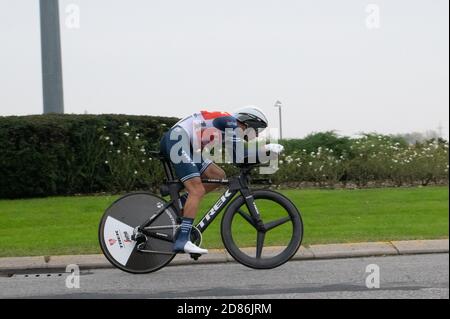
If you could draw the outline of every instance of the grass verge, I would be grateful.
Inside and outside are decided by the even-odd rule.
[[[305,228],[303,244],[376,241],[390,240],[448,238],[449,220],[449,198],[448,187],[419,187],[417,188],[394,188],[351,190],[285,190],[281,192],[292,200],[301,212]],[[0,200],[0,257],[13,256],[83,254],[100,253],[97,237],[97,229],[100,218],[104,210],[119,196],[81,196],[79,197],[60,197],[20,200]],[[221,248],[220,215],[204,234],[204,246],[208,248]],[[243,226],[239,231],[243,245],[252,246],[256,237]],[[206,211],[218,197],[218,192],[207,195],[201,206],[201,212]],[[283,238],[283,231],[267,237],[268,244],[278,245]],[[270,215],[269,204],[265,203],[260,206],[261,215]]]

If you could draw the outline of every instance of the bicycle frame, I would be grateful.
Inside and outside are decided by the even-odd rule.
[[[264,231],[264,225],[262,221],[258,210],[254,202],[253,196],[248,186],[248,175],[250,171],[250,167],[242,170],[240,175],[229,179],[218,180],[214,179],[202,179],[202,182],[208,184],[213,184],[228,185],[228,187],[211,208],[207,211],[199,222],[195,227],[202,233],[203,233],[214,220],[235,196],[239,192],[245,199],[246,205],[250,213],[249,217],[246,213],[243,217],[255,224],[257,229]],[[182,214],[182,210],[179,193],[182,188],[181,183],[175,180],[169,180],[166,186],[168,186],[168,190],[171,200],[167,203],[155,214],[147,221],[137,228],[137,230],[142,232],[146,235],[163,240],[173,242],[173,238],[172,238],[166,234],[161,234],[157,232],[151,232],[145,229],[150,226],[153,220],[160,216],[168,207],[173,207],[178,217],[181,218]],[[171,175],[165,174],[169,177]]]
[[[232,187],[229,187],[219,198],[213,206],[207,211],[199,222],[196,226],[199,231],[203,233],[214,220],[220,213],[228,204],[231,200],[237,194],[239,190]],[[206,180],[202,180],[203,183],[218,184],[222,184],[229,181],[226,180],[222,181]]]

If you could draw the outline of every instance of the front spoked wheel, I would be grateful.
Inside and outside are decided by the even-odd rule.
[[[268,269],[278,267],[291,259],[300,247],[303,235],[303,223],[299,212],[293,203],[284,196],[279,193],[267,190],[258,190],[253,192],[254,202],[260,214],[264,227],[258,227],[252,218],[246,204],[245,199],[241,196],[236,198],[228,207],[223,217],[221,228],[222,239],[226,249],[235,260],[246,266],[257,269]]]

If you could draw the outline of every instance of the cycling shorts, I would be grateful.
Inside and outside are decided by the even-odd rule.
[[[210,159],[204,159],[198,155],[199,161],[197,162],[194,161],[193,150],[189,136],[185,130],[179,126],[175,126],[163,135],[160,144],[160,151],[164,157],[171,162],[175,170],[177,177],[183,182],[196,177],[200,177],[203,172],[213,163]],[[175,163],[170,156],[172,147],[183,139],[188,142],[177,145],[179,157]],[[170,137],[172,130],[178,138],[171,141]],[[179,161],[180,157],[182,161]]]

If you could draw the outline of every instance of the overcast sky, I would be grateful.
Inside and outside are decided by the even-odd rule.
[[[314,131],[335,130],[342,134],[375,131],[382,133],[396,133],[436,129],[440,123],[443,127],[444,135],[448,137],[449,97],[449,0],[392,0],[384,1],[338,0],[107,0],[62,0],[60,4],[65,104],[66,113],[116,113],[162,115],[182,117],[198,110],[230,110],[250,104],[258,105],[267,112],[273,125],[278,126],[277,110],[273,106],[276,100],[283,101],[284,129],[287,137],[300,137]],[[0,0],[0,115],[40,114],[42,109],[40,51],[39,0]],[[80,9],[80,28],[69,28],[66,24],[68,4],[77,4]],[[379,28],[368,28],[366,10],[369,3],[378,4],[380,12]]]

